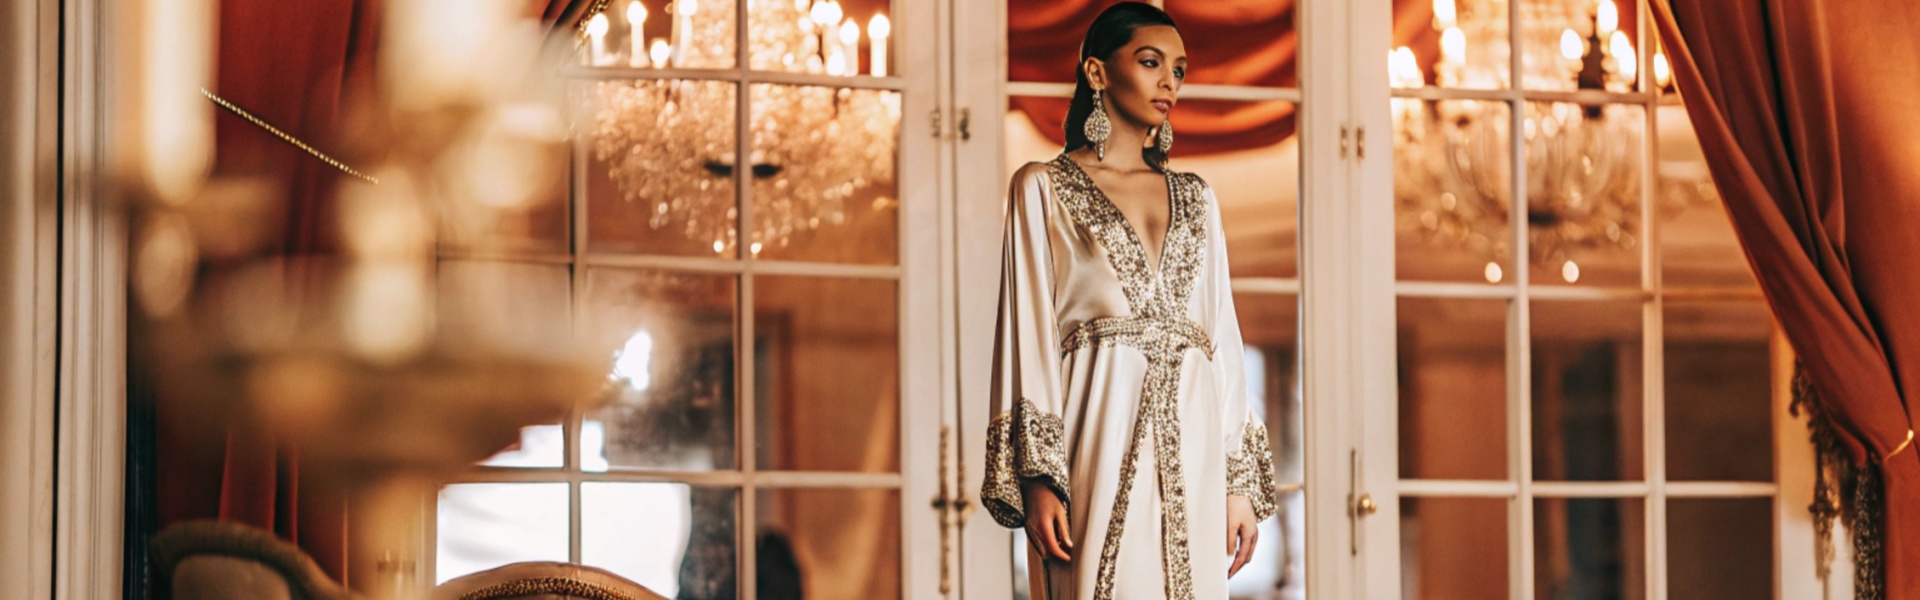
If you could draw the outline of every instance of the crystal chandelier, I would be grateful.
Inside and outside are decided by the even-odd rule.
[[[724,254],[739,246],[734,188],[737,84],[729,81],[641,80],[593,82],[582,101],[591,107],[594,157],[606,164],[625,201],[649,203],[649,228],[688,237]],[[757,254],[768,244],[780,248],[809,233],[851,220],[849,200],[874,189],[889,190],[894,178],[900,99],[898,92],[812,85],[752,84],[747,87],[751,109],[749,167],[753,203],[750,250]],[[864,61],[870,75],[885,76],[890,24],[885,15],[874,15],[866,25],[872,49],[867,61],[860,60],[860,25],[846,18],[837,2],[801,0],[750,0],[749,67],[755,70],[846,77],[858,76]],[[637,2],[628,5],[625,51],[608,50],[609,23],[604,13],[589,20],[583,59],[591,64],[684,69],[729,69],[735,65],[733,0],[678,0],[673,7],[673,39],[644,44],[634,37],[647,13]],[[892,208],[895,200],[882,196],[870,203],[874,211]]]
[[[1521,122],[1527,171],[1525,217],[1532,265],[1557,268],[1568,283],[1579,280],[1579,255],[1635,248],[1639,242],[1644,104],[1525,103]],[[1396,192],[1401,228],[1434,243],[1466,248],[1490,258],[1485,279],[1497,283],[1503,276],[1499,264],[1511,255],[1509,229],[1512,128],[1509,103],[1502,101],[1394,99]],[[1434,26],[1440,33],[1440,56],[1433,68],[1439,87],[1497,89],[1519,84],[1526,89],[1562,91],[1589,89],[1624,92],[1633,90],[1638,60],[1634,46],[1619,26],[1618,9],[1612,0],[1568,0],[1556,3],[1525,3],[1522,18],[1523,71],[1516,78],[1508,72],[1512,51],[1504,24],[1508,0],[1474,1],[1469,13],[1483,18],[1460,19],[1454,0],[1434,0]],[[1394,49],[1388,61],[1394,88],[1416,88],[1425,85],[1425,76],[1411,48]],[[1665,86],[1668,76],[1663,56],[1655,55],[1655,84]],[[1699,194],[1659,192],[1656,196],[1691,204]]]

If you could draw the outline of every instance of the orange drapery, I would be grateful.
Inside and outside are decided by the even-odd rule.
[[[1911,445],[1916,381],[1920,381],[1920,314],[1911,309],[1920,292],[1915,261],[1920,252],[1920,139],[1910,132],[1920,121],[1920,102],[1912,82],[1920,79],[1920,40],[1912,32],[1920,7],[1897,1],[1755,0],[1747,3],[1654,1],[1653,8],[1688,111],[1739,238],[1771,307],[1816,395],[1814,410],[1830,423],[1841,451],[1884,487],[1884,506],[1855,506],[1881,525],[1882,570],[1871,553],[1861,561],[1860,597],[1878,597],[1869,590],[1884,583],[1885,599],[1920,600],[1920,514],[1920,456]]]

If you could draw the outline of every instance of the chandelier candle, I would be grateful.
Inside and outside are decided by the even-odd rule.
[[[876,77],[884,77],[889,75],[887,62],[889,41],[891,30],[890,21],[885,14],[878,14],[869,22],[868,33],[871,44],[870,54],[871,58],[870,75]]]
[[[843,50],[844,75],[853,76],[858,74],[860,62],[859,57],[859,41],[860,33],[858,25],[850,19],[840,26],[839,35]]]
[[[588,33],[590,38],[589,59],[590,66],[601,66],[610,62],[608,58],[609,53],[606,43],[606,37],[611,24],[605,14],[601,13],[596,15],[589,20],[588,27]]]
[[[630,32],[629,67],[642,68],[648,66],[648,56],[645,45],[644,24],[648,14],[646,7],[638,0],[634,0],[629,5],[626,13]]]

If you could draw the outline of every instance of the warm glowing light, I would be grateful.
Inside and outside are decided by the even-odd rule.
[[[698,0],[685,0],[675,2],[674,6],[677,13],[682,16],[690,16],[696,14],[698,9]]]
[[[1569,60],[1576,61],[1586,54],[1585,42],[1572,28],[1564,29],[1560,41],[1560,49],[1563,57]]]
[[[655,340],[645,331],[636,331],[625,343],[623,347],[615,352],[612,376],[616,379],[625,381],[628,387],[636,391],[646,391],[650,386],[650,363]]]
[[[1504,276],[1503,268],[1495,262],[1490,262],[1485,265],[1484,273],[1485,279],[1490,283],[1500,283]]]
[[[1424,77],[1415,55],[1409,47],[1403,46],[1393,50],[1390,56],[1390,80],[1394,87],[1420,87],[1424,82]]]
[[[890,21],[885,14],[878,14],[870,22],[868,28],[868,34],[871,40],[871,62],[869,70],[871,75],[875,77],[883,77],[888,75],[888,40],[892,31]]]
[[[647,66],[648,55],[645,47],[644,26],[648,13],[647,8],[637,0],[629,4],[626,15],[629,26],[629,65],[636,68]]]
[[[1667,86],[1671,80],[1671,68],[1669,62],[1663,53],[1656,52],[1653,58],[1653,65],[1655,80],[1656,84],[1661,87]]]
[[[600,65],[606,62],[609,54],[606,44],[606,36],[610,28],[610,21],[604,13],[600,13],[591,18],[588,23],[587,31],[590,38],[589,59],[592,65]]]
[[[755,256],[761,252],[763,245],[759,242],[755,242],[750,245],[750,250]]]
[[[1606,35],[1617,30],[1619,25],[1619,14],[1617,6],[1613,0],[1601,0],[1596,13],[1596,25],[1602,35]]]
[[[1617,70],[1622,77],[1631,80],[1637,75],[1637,54],[1631,42],[1623,31],[1615,31],[1610,38],[1609,44],[1614,58],[1617,62]]]
[[[825,2],[816,2],[812,7],[809,15],[812,21],[819,24],[832,27],[837,27],[843,16],[841,9],[837,2],[827,1]]]
[[[717,240],[713,242],[713,248],[714,252],[719,253],[723,253],[725,249],[725,245],[721,240]]]
[[[1561,271],[1562,278],[1568,283],[1576,283],[1579,279],[1581,274],[1579,266],[1574,262],[1570,260],[1563,264]]]
[[[1448,27],[1442,32],[1441,40],[1442,60],[1448,63],[1458,65],[1464,64],[1467,45],[1467,41],[1463,32],[1458,27]]]
[[[672,50],[668,43],[662,39],[655,39],[651,44],[649,52],[652,63],[655,67],[665,67],[670,59]]]
[[[604,13],[594,15],[589,21],[587,31],[590,36],[596,39],[602,38],[608,33],[610,26],[610,22]]]
[[[858,25],[851,21],[847,21],[840,26],[839,33],[839,37],[841,42],[848,45],[857,44],[860,32]]]
[[[1436,27],[1444,29],[1451,28],[1456,24],[1457,16],[1456,3],[1452,0],[1433,0],[1433,7],[1436,23]]]
[[[837,76],[846,75],[846,58],[843,52],[834,52],[827,58],[825,67],[827,74]]]

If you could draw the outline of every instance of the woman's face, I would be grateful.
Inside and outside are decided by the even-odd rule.
[[[1166,121],[1177,100],[1187,69],[1187,58],[1182,39],[1175,28],[1168,26],[1145,26],[1135,30],[1132,39],[1112,56],[1098,62],[1088,59],[1089,81],[1099,89],[1104,89],[1105,101],[1116,118],[1124,119],[1140,127],[1156,126]]]

